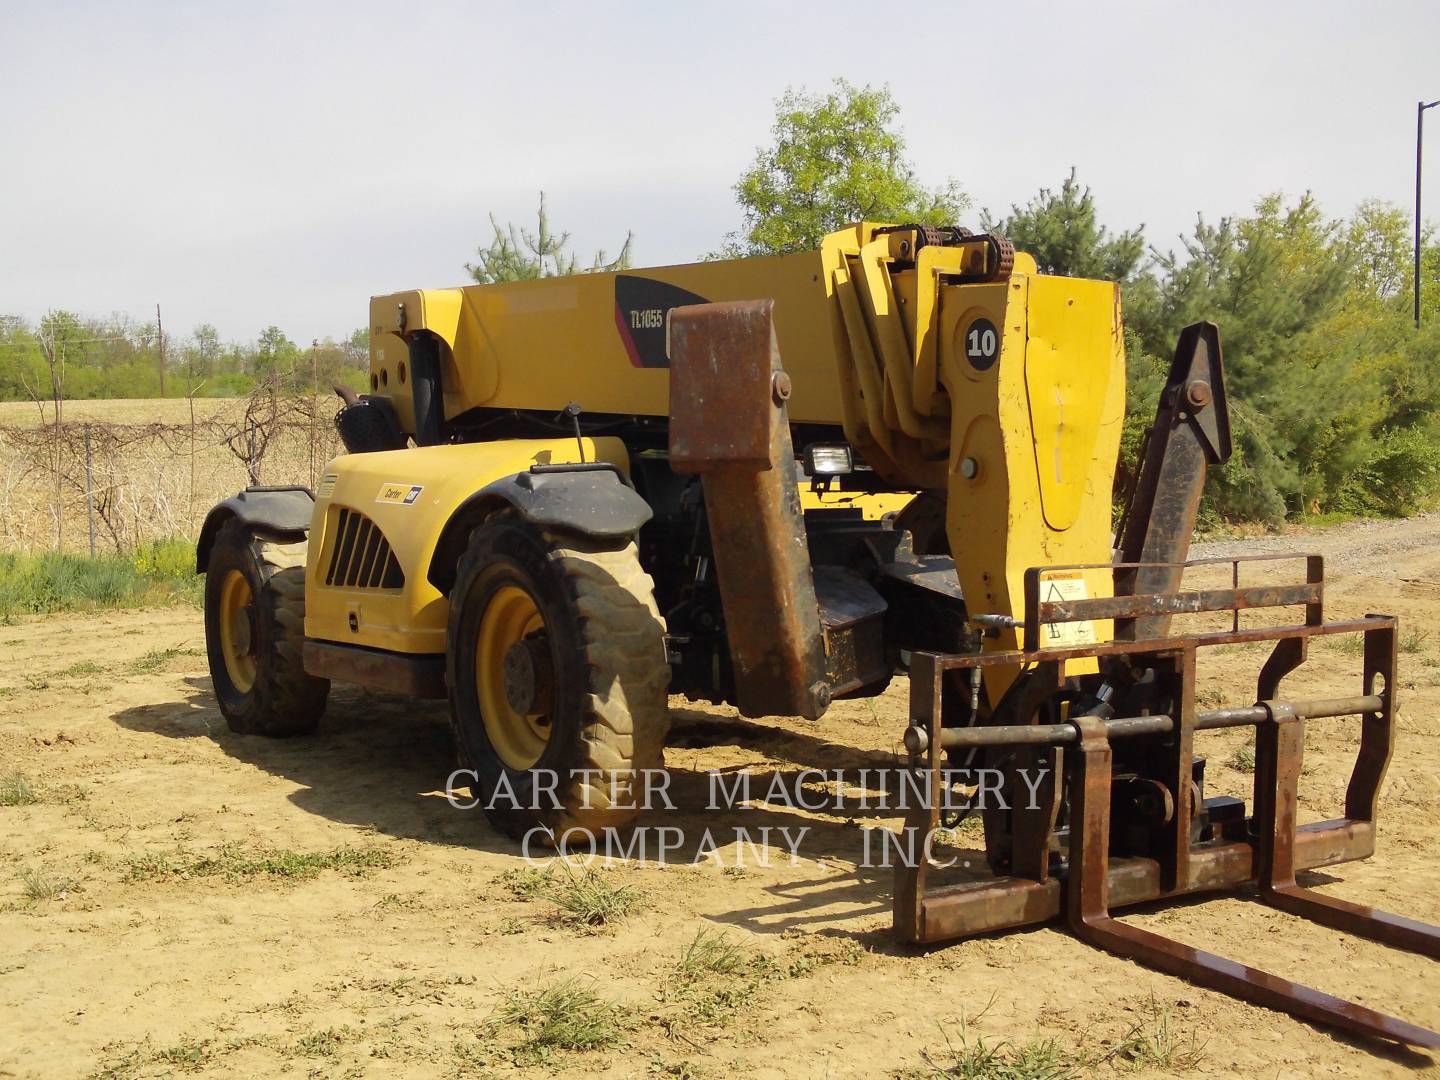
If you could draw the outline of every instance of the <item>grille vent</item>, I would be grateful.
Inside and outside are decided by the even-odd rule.
[[[404,587],[404,575],[389,543],[371,519],[358,512],[342,507],[339,511],[335,542],[325,580],[326,586],[372,589],[399,589]]]

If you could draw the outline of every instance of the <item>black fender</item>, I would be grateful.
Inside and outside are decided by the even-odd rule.
[[[196,555],[196,573],[205,573],[216,534],[225,523],[234,518],[280,536],[293,536],[296,540],[305,538],[311,525],[315,501],[313,493],[305,486],[253,486],[217,504],[207,515],[197,542]]]
[[[458,506],[442,530],[431,557],[427,578],[439,591],[447,595],[454,584],[456,567],[474,528],[499,509],[513,508],[529,521],[548,529],[571,532],[603,540],[632,537],[653,515],[647,501],[636,492],[616,466],[601,462],[567,465],[536,465],[526,472],[500,478],[480,489]]]

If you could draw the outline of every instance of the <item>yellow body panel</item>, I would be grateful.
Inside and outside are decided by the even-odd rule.
[[[1125,378],[1117,287],[1104,283],[1014,273],[1005,283],[957,288],[953,303],[944,303],[940,375],[951,401],[947,531],[970,611],[1024,618],[1024,574],[1029,567],[1109,561],[1111,546],[1111,484],[1123,419]],[[982,317],[999,329],[999,357],[988,370],[978,371],[966,356],[967,327]],[[1108,596],[1112,587],[1108,570],[1083,573],[1084,596]],[[1014,679],[1014,670],[986,669],[992,702]],[[1105,640],[1113,632],[1109,623],[1078,624],[1080,640]],[[1008,630],[986,640],[988,649],[1018,649],[1019,633]],[[1066,641],[1051,632],[1041,635],[1042,646]],[[1093,309],[1082,318],[1069,315],[1076,307]],[[1055,508],[1053,518],[1044,512],[1047,497]],[[1046,419],[1045,429],[1034,425],[1036,416]],[[1052,379],[1032,378],[1032,370]],[[1071,665],[1072,675],[1086,669]]]
[[[449,602],[426,578],[429,561],[443,527],[463,501],[494,480],[526,471],[531,465],[575,463],[581,460],[575,438],[516,440],[427,447],[343,456],[327,465],[319,490],[310,533],[312,555],[307,564],[306,637],[409,653],[444,653]],[[397,589],[349,587],[325,584],[339,538],[336,524],[341,508],[364,515],[380,529],[404,573],[404,587]],[[617,438],[585,438],[585,461],[610,461],[628,474],[629,464],[624,444]]]
[[[409,352],[402,334],[425,327],[451,346],[441,372],[447,417],[477,406],[509,408],[557,408],[574,399],[589,413],[668,415],[668,369],[635,365],[616,326],[616,278],[630,277],[672,286],[694,295],[694,302],[774,298],[775,323],[785,364],[796,389],[789,408],[794,421],[833,422],[841,409],[826,293],[821,281],[819,255],[807,253],[518,282],[386,295],[371,302],[372,388],[391,397],[407,430],[414,430],[408,386],[397,375]],[[444,313],[442,321],[431,323],[432,312]],[[399,321],[404,304],[404,330]]]
[[[794,386],[787,408],[792,422],[838,425],[865,461],[898,491],[935,490],[947,493],[947,534],[970,612],[1024,618],[1023,577],[1028,567],[1108,562],[1111,552],[1111,485],[1123,418],[1125,378],[1118,288],[1110,283],[1040,276],[1031,257],[1015,253],[1009,272],[994,272],[982,238],[950,246],[925,245],[911,258],[916,233],[863,222],[827,237],[818,252],[389,295],[372,299],[372,387],[392,398],[406,430],[413,430],[405,336],[424,328],[443,340],[441,376],[447,418],[475,408],[557,410],[574,399],[590,414],[668,416],[668,312],[675,305],[713,301],[771,298],[781,358]],[[364,643],[423,652],[443,648],[443,600],[412,580],[406,603],[369,614]],[[1111,585],[1107,570],[1057,580],[1049,596],[1106,595]],[[1042,645],[1104,638],[1112,627],[1098,623],[1044,629]],[[873,517],[903,506],[907,493],[857,503]],[[1018,673],[989,667],[986,677],[993,702]],[[340,610],[327,616],[323,636],[352,641]],[[445,489],[452,504],[479,485],[473,472]],[[654,305],[621,302],[635,288],[658,290]],[[986,649],[1017,648],[1017,632],[986,638]],[[406,545],[432,543],[442,521],[438,520]],[[427,451],[402,451],[407,468],[431,460]],[[470,448],[478,454],[510,454],[502,442]],[[835,505],[838,497],[806,494],[806,506]],[[382,465],[366,463],[364,483],[376,483]],[[498,457],[482,471],[490,479],[504,471]],[[565,441],[546,443],[563,455]]]

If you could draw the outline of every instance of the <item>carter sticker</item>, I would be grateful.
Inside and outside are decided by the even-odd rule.
[[[377,503],[396,505],[411,505],[417,500],[423,490],[423,485],[396,483],[383,484],[376,499]]]
[[[317,498],[330,498],[333,494],[337,479],[337,474],[325,474],[321,480],[317,492]]]

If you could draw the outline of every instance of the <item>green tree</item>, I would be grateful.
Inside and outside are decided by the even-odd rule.
[[[1145,256],[1143,226],[1113,236],[1098,221],[1096,207],[1090,188],[1078,185],[1073,167],[1058,192],[1044,188],[1023,207],[1012,205],[1010,215],[998,223],[985,214],[983,220],[986,231],[996,231],[1010,239],[1018,249],[1034,256],[1041,273],[1124,282],[1134,280]]]
[[[730,234],[718,255],[725,257],[778,254],[817,249],[825,235],[851,223],[864,220],[902,223],[953,224],[969,202],[953,181],[931,190],[920,183],[906,158],[904,138],[897,125],[899,109],[887,88],[858,87],[839,79],[832,90],[821,97],[791,88],[777,102],[772,145],[758,149],[754,162],[733,188],[743,212],[743,228]]]
[[[1346,240],[1352,252],[1358,296],[1382,302],[1401,297],[1408,305],[1411,296],[1413,244],[1410,215],[1398,207],[1379,200],[1366,200],[1357,207],[1346,228]]]
[[[465,268],[477,283],[486,284],[570,275],[583,271],[606,271],[623,270],[630,266],[633,233],[628,233],[617,257],[610,260],[604,250],[598,251],[589,266],[581,268],[578,258],[569,250],[570,234],[566,232],[555,233],[549,224],[545,195],[541,191],[537,219],[537,227],[534,233],[512,223],[502,228],[492,212],[490,219],[494,235],[489,245],[478,249],[476,262],[466,264]]]
[[[45,385],[45,358],[39,342],[30,326],[20,316],[0,316],[0,400],[23,400],[31,396],[31,389]]]
[[[271,374],[287,372],[294,368],[300,356],[300,349],[277,327],[273,325],[266,328],[258,339],[253,360],[254,373],[263,377]]]
[[[196,384],[213,377],[219,373],[219,367],[223,353],[223,349],[218,332],[214,326],[209,324],[202,324],[193,329],[191,342],[185,349],[185,359],[188,370],[187,377],[192,377]]]

